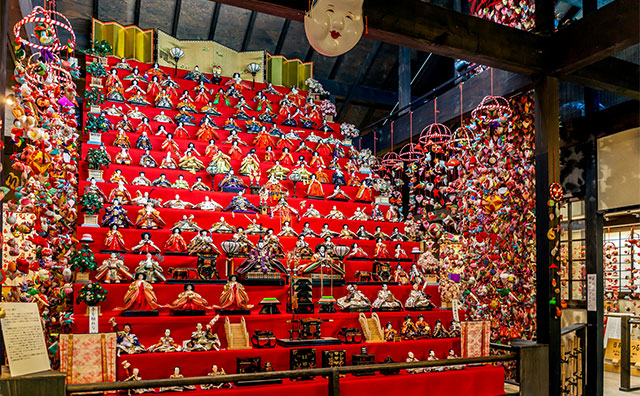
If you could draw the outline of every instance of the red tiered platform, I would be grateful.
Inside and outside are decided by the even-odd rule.
[[[346,394],[396,394],[401,389],[412,390],[429,388],[429,395],[494,395],[502,393],[504,373],[500,367],[475,367],[462,370],[413,375],[348,377],[341,381],[341,391]],[[199,352],[149,353],[118,357],[118,378],[123,379],[125,374],[120,364],[124,359],[139,369],[143,379],[168,378],[177,364],[185,376],[206,375],[214,363],[229,373],[236,373],[236,358],[260,356],[263,364],[270,360],[275,370],[289,370],[289,348],[278,346],[272,349],[230,350]],[[207,324],[216,313],[211,311],[205,316],[177,317],[162,309],[158,317],[120,317],[116,308],[121,305],[129,282],[122,284],[102,284],[108,291],[107,299],[101,303],[100,331],[111,331],[109,319],[114,316],[120,325],[129,323],[142,344],[148,347],[156,343],[167,328],[177,343],[188,340],[197,323]],[[98,185],[107,196],[118,185],[108,182],[115,170],[120,170],[129,184],[142,170],[151,181],[164,173],[172,183],[182,174],[190,186],[200,177],[207,186],[215,185],[215,191],[190,191],[182,189],[125,185],[134,198],[137,191],[149,193],[151,198],[169,200],[177,194],[185,201],[196,204],[208,197],[225,207],[235,194],[217,191],[222,176],[212,177],[204,170],[192,174],[188,171],[138,167],[138,160],[143,151],[132,148],[130,152],[132,165],[110,165]],[[287,286],[249,286],[245,289],[255,306],[245,318],[250,335],[256,330],[271,330],[278,337],[288,337],[290,314],[286,314]],[[315,346],[319,367],[322,350],[347,350],[347,364],[351,364],[351,355],[360,352],[360,347],[366,345],[379,363],[389,355],[394,361],[403,361],[411,350],[419,360],[426,359],[430,349],[443,359],[451,348],[459,354],[460,338],[445,338],[383,343]],[[207,229],[222,217],[232,225],[246,227],[252,219],[277,232],[281,229],[282,219],[263,215],[186,209],[182,210],[159,207],[160,215],[167,225],[162,229],[151,231],[153,243],[162,248],[171,232],[171,227],[185,215],[193,215],[198,226]],[[298,182],[295,198],[288,197],[289,205],[303,214],[310,203],[325,217],[335,205],[348,219],[358,207],[371,214],[371,203],[353,202],[357,187],[342,188],[352,201],[314,200],[305,198],[307,188]],[[404,232],[403,223],[345,220],[303,217],[290,225],[299,233],[306,221],[316,233],[326,222],[332,231],[339,232],[345,223],[354,232],[361,224],[372,234],[378,225],[388,235],[397,227]],[[326,394],[327,381],[318,377],[314,381],[292,382],[260,388],[261,395],[304,391],[308,396]],[[346,282],[354,282],[354,271],[371,271],[375,244],[374,240],[355,240],[334,238],[336,244],[350,245],[355,242],[366,251],[370,260],[345,260]],[[357,313],[334,313],[312,315],[333,321],[322,324],[324,336],[335,336],[341,327],[360,327]],[[92,246],[99,264],[108,257],[103,241],[108,228],[78,226],[78,235],[91,233],[96,243]],[[183,284],[155,283],[153,287],[160,304],[169,304],[183,289]],[[164,255],[164,260],[160,264],[166,274],[170,267],[196,268],[197,256]],[[194,289],[212,304],[217,304],[223,284],[197,283]],[[378,312],[383,325],[389,321],[399,330],[405,315],[410,314],[415,321],[419,312]],[[259,303],[264,297],[275,297],[281,302],[279,315],[259,315]],[[192,139],[175,139],[182,153],[192,141],[199,153],[203,155],[207,142],[195,140],[196,126],[185,126]],[[453,312],[445,310],[421,311],[432,329],[437,318],[448,328]],[[121,229],[128,250],[140,241],[143,229]],[[73,331],[79,333],[88,331],[88,317],[82,316],[85,306],[75,306],[77,313]],[[164,136],[149,136],[153,147],[151,154],[159,164],[165,155],[160,147]],[[150,106],[137,106],[150,120],[161,111],[172,118],[177,114],[175,110],[163,110]],[[112,130],[101,137],[112,159],[120,149],[112,146],[117,132]],[[278,125],[285,133],[293,129],[304,139],[311,132],[323,138],[331,135],[324,132]],[[212,119],[221,126],[236,110],[220,103],[217,110],[223,114]],[[404,303],[410,292],[410,286],[390,285],[389,290]],[[127,252],[122,258],[132,272],[144,256]],[[227,153],[231,145],[222,143],[230,134],[226,130],[216,130],[220,138],[215,142],[222,152]],[[359,289],[373,302],[380,285],[360,285]],[[80,192],[88,185],[87,163],[81,161]],[[222,318],[213,326],[222,341],[222,348],[227,348]],[[255,387],[215,391],[242,395],[257,392]],[[425,291],[436,305],[440,304],[437,286],[427,286]],[[238,135],[250,147],[241,147],[244,154],[248,153],[255,135],[243,132]],[[296,237],[279,237],[286,252],[295,246]],[[186,89],[192,92],[195,82],[177,78],[181,92]],[[266,181],[266,170],[273,166],[272,162],[262,161],[260,167],[262,184]],[[135,222],[140,206],[125,205],[130,219]],[[134,106],[108,101],[100,107],[121,106],[125,113]],[[232,234],[211,234],[217,247]],[[225,259],[222,255],[216,263],[220,276],[225,277]],[[267,95],[273,104],[273,111],[277,114],[280,95]],[[337,298],[346,294],[345,286],[334,286],[333,295]],[[260,198],[247,190],[244,195],[257,207]],[[409,257],[417,242],[401,242]],[[305,238],[312,248],[323,241],[319,238]],[[282,183],[292,196],[294,185],[287,179]],[[151,65],[130,62],[144,73]],[[248,89],[243,92],[248,102],[257,93]],[[332,193],[333,186],[326,183],[323,188],[326,197]],[[313,286],[314,302],[320,297],[320,286]],[[99,146],[84,143],[82,150],[84,159],[88,149]],[[130,132],[128,136],[133,148],[138,135]],[[183,231],[187,244],[196,233]],[[386,241],[388,250],[392,253],[397,242]],[[175,124],[162,123],[168,132],[174,131]],[[295,160],[302,154],[308,162],[311,155],[292,152]],[[339,125],[331,123],[335,135],[339,138]],[[237,172],[241,161],[232,160],[231,165]],[[256,149],[259,159],[264,160],[264,149]],[[120,79],[130,73],[125,70],[117,70]],[[159,123],[151,120],[152,131],[158,130]],[[108,115],[114,125],[122,118]],[[342,157],[338,161],[343,169],[348,159]],[[215,92],[223,85],[207,84]],[[209,164],[209,158],[198,156],[205,166]],[[274,146],[275,158],[280,157],[281,151]],[[411,263],[403,262],[402,266],[408,272]],[[192,395],[209,394],[203,391],[192,391]],[[249,239],[256,243],[259,237],[252,234]],[[332,158],[324,156],[324,162],[327,166]],[[368,176],[363,173],[357,173],[361,180]],[[398,261],[389,258],[392,268]],[[264,88],[264,84],[256,84],[256,90]],[[198,122],[203,114],[193,114]],[[232,322],[240,321],[240,317],[231,317]],[[285,93],[285,88],[277,87],[278,92]],[[333,171],[325,170],[331,180]],[[249,111],[249,116],[257,116],[257,112]],[[244,259],[235,258],[236,266]],[[141,121],[131,120],[134,127]],[[123,80],[126,89],[130,82]],[[330,285],[325,284],[325,295]],[[242,128],[245,122],[237,120]],[[109,59],[111,66],[117,61]],[[171,75],[173,70],[163,70]],[[179,70],[179,77],[186,73]],[[249,178],[243,177],[246,185]]]

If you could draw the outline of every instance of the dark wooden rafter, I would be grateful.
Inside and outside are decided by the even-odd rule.
[[[613,57],[609,57],[583,68],[563,77],[563,79],[574,84],[596,89],[603,90],[614,93],[618,95],[631,98],[636,100],[640,100],[640,65]]]
[[[134,13],[134,25],[139,26],[140,24],[140,20],[141,6],[142,0],[135,0]]]
[[[308,50],[305,56],[304,61],[305,63],[310,62],[312,58],[315,51],[312,46],[309,46]]]
[[[173,18],[172,29],[172,36],[177,38],[177,34],[179,22],[180,12],[181,12],[182,0],[176,0]]]
[[[398,47],[398,88],[399,108],[402,109],[411,104],[411,52],[409,48],[405,47]]]
[[[365,102],[370,104],[374,103],[387,106],[393,106],[397,101],[397,94],[395,91],[391,91],[359,85],[354,90],[352,100],[354,101]],[[321,79],[317,79],[323,86],[327,90],[333,95],[337,97],[346,98],[346,97],[351,89],[351,84],[343,83],[333,80]]]
[[[208,37],[209,40],[214,40],[217,24],[220,12],[221,4],[218,2],[216,2],[214,8],[211,24]]]
[[[256,11],[252,11],[250,15],[243,41],[242,43],[241,50],[243,52],[247,50],[251,37],[255,23],[256,17],[257,17],[257,13]]]
[[[381,41],[375,41],[367,57],[361,66],[358,75],[352,84],[350,89],[340,109],[337,114],[337,119],[340,119],[346,109],[353,98],[353,94],[356,88],[361,82],[364,77],[368,72],[370,68],[378,54],[381,47]]]
[[[549,52],[547,59],[551,65],[550,71],[554,74],[568,74],[608,57],[628,47],[640,43],[640,2],[636,0],[615,0],[596,11],[586,14],[579,20],[561,29],[550,38]]]
[[[637,0],[617,0],[612,3],[631,4],[629,8],[616,14],[605,7],[588,16],[590,21],[597,21],[591,25],[582,21],[575,22],[570,30],[565,29],[557,33],[548,33],[552,37],[511,28],[425,2],[418,2],[414,0],[398,0],[392,3],[384,0],[368,0],[365,9],[368,21],[369,38],[397,45],[401,45],[447,57],[463,59],[513,72],[531,75],[545,72],[556,62],[558,70],[570,70],[562,67],[563,62],[575,69],[586,66],[622,49],[638,39],[638,12],[632,11],[638,9]],[[295,0],[218,0],[223,3],[302,22],[308,3]],[[561,49],[571,49],[566,53],[553,54],[552,49],[556,46]],[[555,76],[564,79],[571,73],[558,71]],[[606,76],[598,74],[593,76],[590,80],[607,80]],[[579,41],[581,49],[571,48]],[[586,59],[581,58],[581,53],[587,54]],[[564,44],[559,45],[561,34]],[[622,28],[629,26],[629,31]]]
[[[285,19],[283,24],[282,29],[277,42],[275,49],[274,54],[278,55],[281,54],[284,43],[291,23],[291,20],[287,19]]]
[[[338,56],[333,64],[328,76],[328,79],[331,80],[335,79],[335,78],[344,58],[344,54],[339,56]]]
[[[365,5],[365,12],[368,22],[368,38],[455,58],[460,58],[512,71],[530,74],[544,70],[542,52],[545,38],[536,34],[508,27],[428,3],[411,0],[398,0],[394,2],[383,0],[368,0]],[[219,0],[226,4],[278,16],[296,21],[302,21],[309,3],[293,0]]]
[[[93,18],[100,20],[99,19],[99,0],[93,0]]]

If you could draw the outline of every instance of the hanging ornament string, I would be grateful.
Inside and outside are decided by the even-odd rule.
[[[392,120],[390,128],[390,132],[391,136],[390,135],[391,141],[391,151],[395,150],[394,149],[394,123]]]
[[[374,152],[374,156],[377,152],[377,140],[378,140],[377,136],[377,132],[374,128],[373,133],[373,140]]]
[[[563,190],[561,185],[557,182],[556,173],[556,151],[554,147],[553,151],[552,156],[553,178],[549,188],[549,196],[552,200],[556,201],[560,201],[563,196]]]
[[[412,120],[412,111],[409,111],[410,121],[410,142],[412,145],[412,127],[413,125]]]
[[[460,126],[462,127],[463,125],[463,92],[462,83],[459,84],[460,96],[460,118],[461,122]]]
[[[437,98],[438,97],[434,98],[434,123],[437,123],[437,112],[438,114],[437,105]]]

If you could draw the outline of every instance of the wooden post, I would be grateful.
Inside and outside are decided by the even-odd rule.
[[[20,396],[24,395],[35,396],[65,396],[65,381],[66,377],[65,373],[50,370],[44,372],[15,377],[4,378],[0,379],[0,393],[4,396]]]
[[[339,396],[340,394],[340,375],[337,369],[337,368],[334,367],[329,378],[329,382],[328,393],[329,396]]]
[[[411,104],[411,54],[409,48],[400,46],[398,49],[399,50],[398,65],[398,90],[399,108],[401,109]]]
[[[535,167],[536,175],[536,242],[537,266],[536,270],[537,290],[536,300],[537,308],[537,337],[539,343],[549,344],[549,396],[560,396],[560,378],[558,374],[560,370],[560,318],[556,318],[556,306],[549,303],[554,295],[558,307],[560,295],[553,290],[560,287],[560,277],[557,269],[551,269],[550,240],[546,237],[550,227],[548,200],[549,202],[549,183],[559,180],[559,105],[558,80],[552,77],[542,76],[535,84],[535,133],[536,163]],[[551,286],[555,278],[556,287]]]
[[[520,396],[534,396],[546,394],[549,387],[549,379],[547,365],[549,360],[548,355],[548,346],[530,341],[524,340],[512,340],[511,346],[516,348],[518,357],[517,374],[517,380],[520,384]],[[553,374],[560,379],[560,371]]]
[[[598,211],[597,178],[597,140],[589,141],[583,152],[587,157],[585,173],[585,241],[586,245],[585,266],[587,279],[595,280],[595,296],[587,294],[587,301],[595,301],[595,306],[588,306],[586,338],[590,347],[582,352],[586,360],[586,369],[583,375],[586,387],[585,394],[597,396],[603,396],[604,322],[603,324],[604,304],[603,244],[603,216]],[[585,284],[588,294],[591,289]]]
[[[631,391],[630,370],[631,365],[630,360],[630,322],[630,316],[626,315],[620,317],[621,325],[620,335],[621,339],[620,362],[620,390],[625,391]]]

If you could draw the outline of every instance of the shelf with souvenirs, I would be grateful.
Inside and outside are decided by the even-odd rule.
[[[201,357],[210,355],[229,373],[236,372],[235,358],[255,356],[258,352],[227,345],[227,323],[241,322],[245,333],[269,330],[277,337],[287,338],[292,316],[284,306],[280,314],[260,315],[262,301],[289,305],[292,286],[283,282],[298,274],[310,279],[309,302],[317,306],[298,310],[301,320],[322,319],[325,337],[360,328],[359,315],[373,310],[383,325],[377,331],[390,341],[369,346],[398,361],[406,359],[406,353],[433,350],[438,357],[460,349],[459,327],[451,310],[441,310],[438,284],[426,284],[427,274],[413,262],[420,252],[420,243],[406,230],[397,206],[375,203],[379,194],[389,195],[389,187],[371,169],[377,162],[370,154],[342,144],[339,125],[321,121],[313,103],[305,100],[301,91],[258,84],[254,93],[240,80],[223,79],[219,85],[207,83],[198,73],[180,71],[180,78],[172,78],[164,68],[132,62],[133,70],[113,68],[119,59],[109,58],[109,76],[104,80],[106,102],[92,107],[102,109],[109,123],[99,139],[86,133],[82,153],[84,159],[91,149],[107,153],[111,165],[103,166],[102,180],[90,179],[87,161],[80,161],[80,190],[90,197],[91,212],[100,212],[97,221],[78,226],[78,235],[90,234],[98,267],[89,278],[100,283],[108,293],[101,305],[100,330],[109,331],[114,321],[131,330],[141,344],[167,353],[126,354],[123,350],[118,362],[128,361],[148,378],[163,378],[158,365],[174,366],[180,361],[183,375],[205,375],[211,364],[201,364]],[[265,351],[274,369],[289,369],[289,351],[279,346]],[[357,354],[358,344],[317,345],[317,350],[346,349]],[[128,344],[133,338],[121,332],[119,347],[142,353],[142,347]],[[79,317],[73,331],[82,332],[88,330],[88,317]],[[128,375],[119,365],[118,379]],[[182,347],[199,353],[177,352]],[[85,124],[101,117],[85,117]],[[203,339],[190,340],[202,332]],[[181,92],[171,95],[171,86]],[[265,116],[268,107],[275,115]]]

